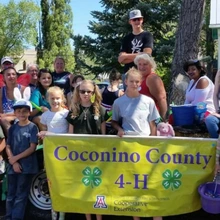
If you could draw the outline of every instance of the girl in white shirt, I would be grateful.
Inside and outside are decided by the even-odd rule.
[[[65,107],[65,98],[63,90],[59,87],[55,86],[54,87],[50,87],[47,91],[47,99],[50,105],[51,109],[43,113],[41,117],[40,123],[41,123],[44,130],[42,131],[38,134],[41,139],[43,139],[48,132],[53,133],[60,133],[58,134],[64,133],[68,133],[68,129],[69,125],[65,118],[66,118],[69,112]],[[65,219],[65,213],[60,212],[58,213],[54,211],[53,209],[52,211],[52,219],[56,219],[63,220]],[[57,216],[58,214],[59,214],[58,219]]]
[[[214,101],[213,103],[214,86],[213,82],[206,76],[206,72],[199,61],[197,60],[188,60],[184,65],[184,69],[187,73],[191,80],[186,91],[186,95],[185,104],[189,104],[196,105],[200,102],[203,102],[207,104],[207,111],[206,116],[210,114],[211,113],[215,112]]]

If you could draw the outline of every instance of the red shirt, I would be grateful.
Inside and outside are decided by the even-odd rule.
[[[147,77],[154,74],[155,76],[156,74],[155,73],[151,73],[146,76],[145,77],[142,82],[141,85],[141,91],[140,89],[139,93],[147,96],[152,98],[154,101],[157,107],[158,110],[158,105],[156,104],[158,104],[156,99],[154,98],[150,92],[150,91],[146,83]]]

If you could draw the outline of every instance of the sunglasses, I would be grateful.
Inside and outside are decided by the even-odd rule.
[[[93,91],[87,90],[89,91],[83,90],[79,90],[80,95],[81,94],[83,94],[87,93],[88,94],[93,93]]]
[[[139,21],[143,18],[135,18],[130,20],[134,21],[133,22]]]

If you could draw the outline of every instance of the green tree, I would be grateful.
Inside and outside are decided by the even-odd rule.
[[[15,61],[23,52],[27,48],[31,45],[36,45],[37,30],[36,27],[37,23],[36,23],[39,19],[40,15],[40,11],[38,6],[30,0],[22,0],[16,4],[13,0],[10,0],[8,4],[4,5],[0,3],[0,12],[1,16],[0,29],[0,57],[7,55],[9,55],[15,58]]]
[[[71,2],[68,0],[41,0],[41,14],[42,18],[41,21],[42,37],[39,41],[38,48],[38,56],[39,66],[44,67],[53,68],[53,62],[56,56],[61,56],[65,59],[66,63],[66,68],[71,72],[74,68],[75,63],[74,60],[74,53],[71,47],[70,39],[72,34],[72,17],[73,19],[71,8],[69,4]]]
[[[177,80],[177,76],[185,75],[183,68],[184,62],[190,59],[195,59],[198,57],[200,36],[201,31],[205,5],[205,0],[188,0],[186,1],[182,1],[180,16],[177,33],[176,32],[176,37],[174,55],[172,63],[172,68],[171,70],[172,74],[172,78],[171,87],[169,95],[169,103],[173,102],[176,104],[183,104],[185,97],[185,90],[181,88],[183,81],[187,81],[187,79],[181,79],[181,83]]]
[[[85,36],[83,37],[78,35],[74,37],[75,46],[85,53],[88,57],[94,61],[94,66],[88,66],[84,59],[77,58],[80,65],[86,67],[88,72],[92,72],[98,74],[109,70],[114,67],[122,71],[122,67],[117,60],[120,48],[122,38],[132,30],[128,22],[128,12],[133,8],[137,8],[141,10],[144,17],[144,29],[148,30],[153,34],[155,41],[153,56],[156,56],[156,61],[167,67],[170,67],[174,45],[174,36],[177,24],[176,21],[178,17],[178,9],[180,6],[180,0],[169,1],[171,0],[129,0],[130,1],[122,0],[100,0],[104,10],[102,12],[98,11],[92,11],[91,14],[95,20],[89,22],[89,28],[91,33],[95,34],[96,38]]]
[[[213,70],[213,61],[215,57],[216,42],[215,41],[213,38],[213,32],[212,34],[213,29],[209,28],[210,20],[210,0],[206,0],[206,4],[203,19],[203,26],[201,31],[201,35],[199,43],[200,53],[203,57],[202,61],[205,61],[207,64],[207,74],[210,78],[210,79],[214,80],[215,75],[216,74],[212,72]]]

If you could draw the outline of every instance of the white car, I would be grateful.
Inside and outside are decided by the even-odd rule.
[[[107,82],[100,82],[98,83],[97,84],[97,85],[101,91],[104,87],[105,88],[111,83]],[[124,91],[124,88],[122,83],[120,83],[118,87],[120,90]]]

